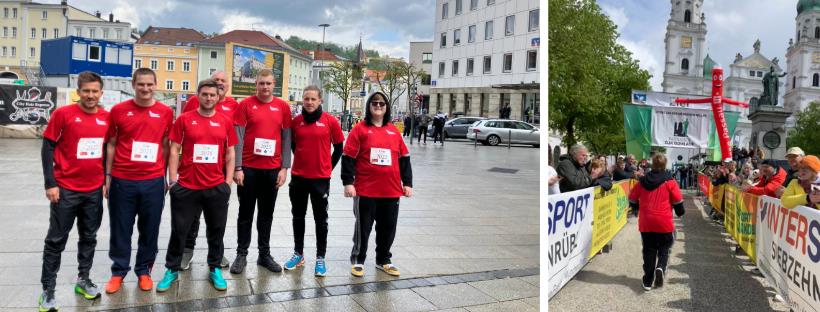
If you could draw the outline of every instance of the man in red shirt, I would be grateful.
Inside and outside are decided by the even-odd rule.
[[[227,219],[228,203],[230,196],[234,164],[234,146],[237,141],[234,128],[228,116],[216,112],[214,108],[218,99],[218,83],[212,80],[206,80],[199,83],[196,96],[202,100],[196,110],[184,113],[176,120],[170,135],[169,179],[171,202],[172,229],[166,256],[166,272],[163,279],[157,285],[157,292],[163,292],[169,289],[178,278],[186,238],[193,222],[204,212],[205,221],[207,225],[209,278],[213,286],[218,290],[227,290],[227,285],[221,273],[221,261],[224,252],[223,239]]]
[[[760,171],[762,175],[761,182],[756,185],[758,186],[752,186],[750,183],[746,182],[740,187],[742,191],[758,195],[766,195],[772,197],[778,198],[777,193],[778,188],[783,184],[787,176],[786,170],[781,168],[771,159],[765,159],[760,166]]]
[[[234,98],[225,95],[229,92],[229,85],[224,71],[216,71],[211,75],[211,80],[216,82],[219,86],[218,93],[218,101],[214,110],[225,115],[229,118],[231,127],[233,124],[233,116],[239,103]],[[200,219],[195,219],[192,224],[185,244],[185,249],[183,253],[181,270],[188,270],[192,261],[197,236],[199,231]],[[184,107],[183,112],[195,111],[200,105],[198,94],[187,101]],[[228,259],[223,257],[221,261],[221,267],[224,268],[228,267],[229,263]]]
[[[119,291],[124,277],[130,269],[131,241],[135,219],[138,215],[137,227],[139,232],[138,248],[134,269],[138,276],[140,289],[147,291],[154,287],[150,275],[158,251],[157,242],[166,189],[165,174],[168,151],[168,135],[173,122],[173,112],[169,107],[153,98],[156,85],[156,75],[151,69],[141,68],[135,71],[132,78],[132,85],[135,91],[135,98],[119,103],[113,107],[109,116],[109,124],[106,163],[106,189],[108,189],[110,225],[111,231],[109,256],[112,260],[112,276],[106,286],[106,292],[110,294]]]
[[[344,135],[337,119],[331,115],[322,111],[321,89],[312,85],[306,87],[303,92],[303,107],[302,114],[294,118],[292,125],[292,141],[294,160],[292,171],[292,180],[289,186],[289,193],[292,206],[294,237],[295,244],[293,257],[285,263],[284,269],[290,270],[304,264],[303,248],[304,244],[305,218],[309,198],[312,204],[314,220],[316,228],[317,249],[315,271],[315,276],[325,276],[327,271],[325,261],[328,227],[328,201],[331,172],[342,156]],[[329,150],[333,145],[333,155]]]
[[[78,252],[79,273],[74,291],[88,299],[97,299],[100,295],[98,287],[90,280],[89,275],[96,247],[96,234],[100,226],[103,212],[102,198],[104,177],[103,164],[103,143],[108,127],[108,113],[99,105],[103,84],[101,77],[95,73],[86,71],[79,74],[77,82],[80,102],[73,105],[67,105],[59,108],[52,113],[47,128],[43,134],[42,161],[46,196],[50,203],[51,215],[43,253],[43,261],[41,281],[44,290],[39,299],[40,310],[56,309],[55,289],[57,273],[60,267],[61,253],[64,249],[75,219],[79,235]]]
[[[256,94],[245,99],[241,102],[234,116],[238,139],[238,143],[235,147],[236,153],[236,164],[234,180],[237,184],[237,190],[239,201],[239,212],[237,224],[238,238],[237,255],[230,269],[231,274],[241,274],[247,263],[246,257],[250,243],[255,206],[258,202],[257,226],[259,255],[257,264],[273,272],[281,272],[282,267],[271,258],[269,242],[275,202],[279,188],[284,185],[291,162],[291,107],[283,100],[273,96],[274,78],[271,69],[262,69],[256,77]]]

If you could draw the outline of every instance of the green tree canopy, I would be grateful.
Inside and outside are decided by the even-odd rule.
[[[330,49],[333,54],[341,56],[349,60],[353,60],[356,59],[356,44],[349,46],[344,46],[331,42],[326,41],[323,46]],[[323,44],[320,42],[311,40],[303,39],[297,36],[291,36],[284,42],[297,49],[316,50],[318,46]],[[374,50],[368,50],[364,50],[366,56],[371,57],[379,57],[379,52]]]
[[[805,110],[796,113],[796,127],[789,132],[787,140],[787,146],[790,147],[796,146],[801,148],[808,155],[820,155],[820,144],[817,139],[818,135],[816,134],[820,133],[820,103],[816,102],[812,102]]]

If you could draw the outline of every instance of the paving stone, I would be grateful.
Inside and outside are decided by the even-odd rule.
[[[494,298],[499,301],[505,301],[535,296],[539,296],[539,288],[518,279],[512,278],[505,279],[484,281],[482,281],[469,283],[469,284]]]
[[[540,297],[532,297],[528,298],[521,299],[521,301],[522,301],[533,307],[537,309],[539,309],[540,303]]]
[[[212,285],[210,281],[198,280],[179,281],[178,283],[179,289],[177,297],[178,300],[186,300],[200,298],[207,298],[222,297],[242,295],[250,295],[251,291],[248,280],[225,280],[228,284],[227,290],[223,291],[216,290]]]
[[[327,297],[290,301],[281,303],[286,311],[314,312],[335,311],[358,312],[367,312],[358,303],[348,296],[334,296],[332,297]]]
[[[534,275],[532,276],[520,277],[519,279],[532,285],[538,287],[540,287],[540,275]]]
[[[473,312],[537,312],[537,309],[519,300],[520,301],[508,301],[483,305],[465,307],[468,311]]]
[[[457,284],[415,288],[412,290],[439,308],[445,308],[462,307],[470,305],[483,304],[496,302],[496,300],[473,287],[468,284],[464,283],[462,284]]]
[[[413,291],[408,289],[402,290],[393,290],[361,294],[349,295],[366,310],[371,311],[398,312],[421,311],[428,311],[435,310],[436,307]]]

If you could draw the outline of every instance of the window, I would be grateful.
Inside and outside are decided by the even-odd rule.
[[[421,84],[427,86],[429,86],[431,83],[431,75],[425,73],[421,75]]]
[[[75,27],[75,30],[74,35],[80,37],[82,36],[82,28],[80,27]]]
[[[215,71],[216,73],[216,69],[212,68],[209,68],[209,76],[212,76],[214,73]]]
[[[166,90],[173,90],[174,87],[173,80],[166,80]]]
[[[751,77],[755,77],[756,73],[757,72],[753,70],[749,72],[750,76]]]
[[[455,31],[454,29],[454,36],[453,45],[455,46],[460,44],[460,29],[456,29]]]
[[[59,36],[59,30],[58,28],[54,28],[53,31],[53,38],[58,38]]]
[[[508,54],[504,54],[503,61],[503,72],[507,73],[512,71],[512,54],[510,53],[506,53]]]
[[[473,11],[471,10],[475,10],[477,9],[478,1],[479,0],[470,0],[470,10]]]
[[[30,58],[34,58],[36,55],[36,49],[33,47],[31,47],[30,50]]]
[[[493,21],[491,20],[485,22],[485,40],[491,40],[493,37]]]
[[[815,87],[816,87],[820,86],[820,74],[816,73],[814,74],[813,75],[812,82],[812,86]]]
[[[441,19],[447,19],[448,15],[448,3],[444,3],[442,6],[442,12]]]
[[[484,56],[483,61],[483,73],[485,74],[487,74],[491,73],[491,56]]]
[[[175,61],[167,61],[166,71],[174,71],[175,63]]]
[[[533,71],[537,70],[537,50],[531,50],[527,51],[527,59],[526,70],[529,71]]]
[[[446,33],[441,33],[440,40],[440,48],[442,48],[446,47],[447,43],[446,45],[447,40]]]
[[[467,76],[471,76],[473,74],[474,66],[474,60],[473,58],[469,58],[467,59],[466,68],[466,74]]]
[[[3,37],[8,37],[8,27],[3,27]]]
[[[454,77],[458,75],[458,68],[459,62],[458,60],[454,60],[453,62],[452,60],[452,69],[451,73]]]
[[[119,49],[119,53],[118,60],[119,58],[118,64],[123,65],[130,65],[132,61],[132,50],[130,49],[121,48]]]
[[[757,77],[761,77],[763,76],[763,72],[761,71],[757,71]]]
[[[796,77],[793,77],[792,84],[792,88],[793,90],[796,86]]]
[[[42,28],[41,31],[42,37],[41,35],[42,39],[46,39],[48,34],[48,32],[46,28]]]
[[[72,59],[77,60],[85,60],[87,56],[86,54],[87,52],[87,45],[82,43],[73,43],[72,48]]]
[[[444,62],[440,62],[439,65],[438,77],[444,77],[445,65],[445,63]]]
[[[96,29],[92,28],[90,28],[89,31],[89,38],[95,38]]]
[[[211,59],[216,59],[217,57],[217,51],[211,51],[210,54]]]
[[[105,28],[104,30],[103,28],[103,39],[108,39],[109,35],[109,29]]]
[[[37,32],[36,28],[31,28],[31,39],[35,39],[36,37],[36,32]]]
[[[491,5],[495,4],[495,0],[487,0],[487,4],[488,6]]]
[[[11,49],[11,57],[15,57],[16,55],[16,47],[12,46]]]
[[[17,18],[17,8],[13,8],[12,11],[13,15],[12,13],[13,16],[11,17],[16,18]]]
[[[182,81],[182,91],[188,91],[189,89],[190,82],[188,81]]]
[[[105,63],[110,64],[117,64],[118,62],[119,53],[119,49],[115,47],[111,46],[106,46],[105,49]]]
[[[7,56],[7,48],[8,47],[4,46],[2,48],[2,56],[5,56],[3,57]]]
[[[122,38],[122,31],[121,29],[117,29],[116,32],[116,39],[121,40]]]
[[[137,68],[142,68],[142,60],[140,59],[134,59],[134,67]]]
[[[7,8],[2,9],[4,10],[4,18],[8,18],[9,16],[9,9]]]
[[[689,63],[688,59],[684,58],[681,62],[681,70],[684,71],[688,71],[689,69]]]
[[[517,129],[524,130],[533,130],[534,128],[533,126],[523,122],[515,122],[515,125]]]
[[[455,7],[456,5],[455,11],[455,15],[460,15],[462,12],[462,0],[456,0],[456,2]]]
[[[190,72],[190,64],[191,66],[190,62],[186,61],[184,61],[183,64],[183,72]]]
[[[506,17],[505,22],[505,36],[509,36],[514,34],[515,18],[514,14]]]
[[[528,30],[530,31],[534,31],[539,29],[539,9],[536,9],[529,12],[529,25]]]
[[[689,10],[685,10],[684,15],[684,22],[687,23],[691,23],[691,11]]]
[[[432,53],[426,52],[422,54],[422,63],[432,63]]]
[[[468,27],[468,43],[472,43],[475,42],[476,30],[476,25],[472,25]]]
[[[156,60],[151,60],[150,63],[150,69],[155,70],[157,70],[158,66],[158,61]]]
[[[48,17],[48,11],[42,11],[42,19],[47,19]]]
[[[99,62],[101,59],[101,47],[99,46],[89,46],[88,49],[88,60],[91,61],[95,61]]]

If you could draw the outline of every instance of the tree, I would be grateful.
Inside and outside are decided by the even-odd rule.
[[[402,62],[398,64],[397,70],[403,82],[406,84],[408,101],[408,111],[411,112],[413,111],[412,106],[412,101],[411,96],[417,95],[415,89],[417,84],[426,73],[422,70],[411,63],[407,62]]]
[[[335,43],[329,42],[326,41],[323,46],[322,43],[323,42],[303,39],[297,36],[291,36],[284,42],[297,49],[300,49],[314,51],[320,46],[330,50],[333,54],[341,56],[349,60],[355,59],[356,55],[356,46],[341,46]],[[379,52],[374,50],[365,50],[365,55],[368,57],[379,57]]]
[[[820,155],[820,144],[817,140],[817,133],[820,133],[820,103],[812,101],[806,109],[801,112],[797,112],[795,116],[796,121],[795,128],[789,132],[787,140],[787,146],[791,147],[796,146],[800,147],[808,155]]]
[[[391,105],[397,103],[402,94],[408,90],[407,84],[404,82],[402,72],[402,62],[395,61],[397,62],[389,62],[385,63],[384,70],[378,70],[372,71],[376,74],[370,79],[374,79],[378,85],[380,90],[386,94]]]
[[[347,119],[349,118],[349,108],[348,106],[352,91],[358,89],[361,85],[361,79],[362,75],[360,69],[350,62],[335,62],[330,65],[330,68],[320,72],[320,76],[323,83],[323,86],[326,92],[337,95],[344,103],[342,123],[346,130],[349,130]]]
[[[648,72],[639,68],[637,61],[633,60],[630,52],[616,42],[618,35],[616,27],[593,0],[549,0],[550,11],[548,32],[549,52],[549,123],[552,129],[564,135],[562,142],[567,146],[571,146],[580,140],[590,145],[590,150],[596,153],[613,154],[625,150],[622,107],[624,102],[628,102],[632,89],[649,89],[648,81],[651,76]]]

